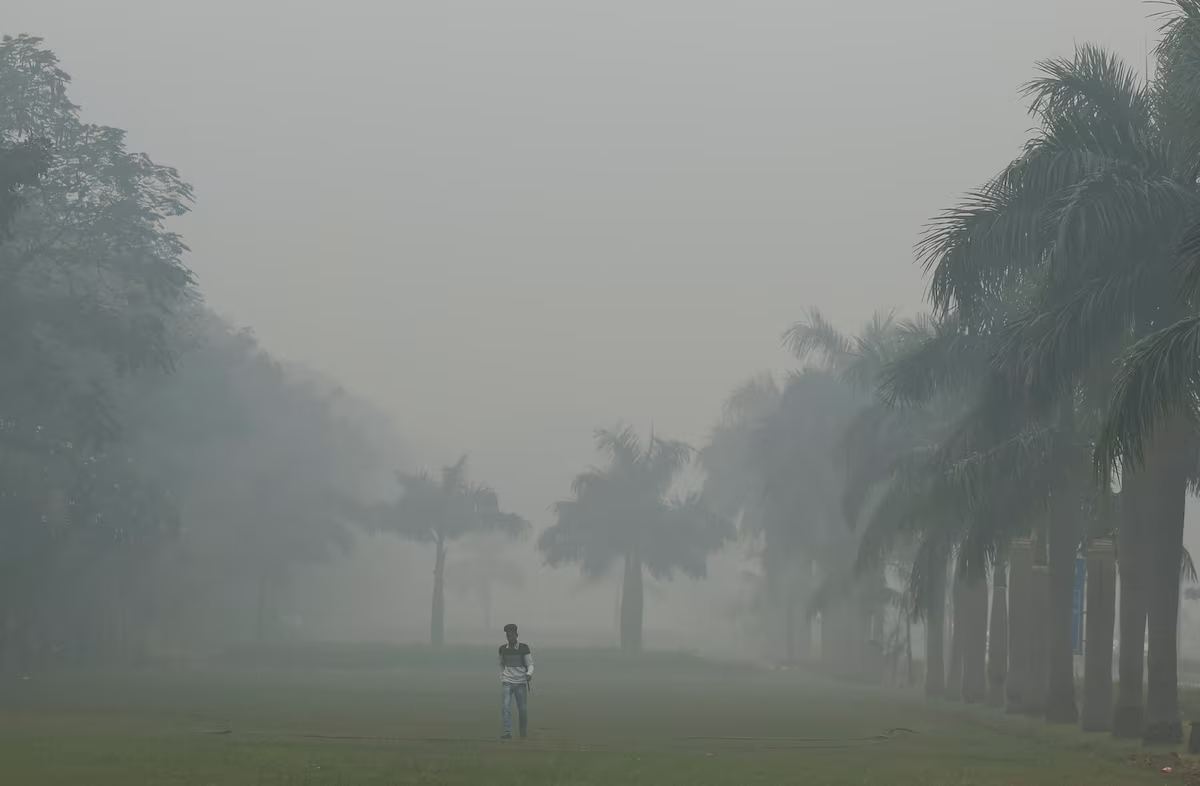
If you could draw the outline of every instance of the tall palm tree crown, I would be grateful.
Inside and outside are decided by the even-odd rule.
[[[596,432],[596,447],[608,460],[606,467],[587,470],[574,479],[571,497],[553,505],[557,522],[542,533],[537,544],[548,565],[577,564],[587,577],[605,576],[618,561],[624,561],[625,573],[622,598],[621,633],[623,648],[635,650],[641,647],[643,599],[642,570],[659,579],[670,579],[677,571],[695,579],[707,575],[707,556],[718,549],[733,532],[728,520],[713,513],[697,493],[672,496],[671,490],[680,474],[691,462],[692,449],[684,443],[652,437],[644,447],[633,428],[624,427]]]

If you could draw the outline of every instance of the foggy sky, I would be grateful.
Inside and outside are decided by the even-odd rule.
[[[1038,58],[1066,55],[1083,40],[1112,46],[1141,68],[1154,31],[1153,8],[1135,0],[878,0],[806,2],[672,0],[590,3],[549,0],[387,2],[248,0],[4,0],[0,31],[42,35],[75,78],[73,95],[88,119],[130,129],[130,145],[178,168],[197,188],[196,212],[178,226],[195,251],[190,261],[213,308],[240,324],[250,324],[273,352],[331,373],[390,412],[431,465],[470,451],[477,477],[497,486],[505,501],[543,526],[549,503],[567,494],[569,478],[591,460],[591,430],[620,419],[701,444],[729,388],[759,369],[788,367],[777,335],[814,304],[851,329],[877,308],[920,309],[924,288],[910,251],[923,222],[1017,153],[1030,125],[1017,91]]]

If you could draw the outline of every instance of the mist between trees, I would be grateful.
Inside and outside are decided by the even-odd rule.
[[[1017,157],[931,221],[916,251],[929,284],[928,313],[906,318],[886,311],[848,334],[815,308],[782,335],[796,368],[756,377],[734,390],[703,446],[613,423],[595,431],[596,458],[550,506],[552,524],[539,530],[463,459],[425,471],[388,418],[323,375],[275,359],[253,337],[208,310],[171,221],[189,211],[194,193],[179,173],[127,148],[122,130],[87,123],[69,97],[70,79],[40,39],[21,35],[0,43],[0,658],[10,670],[101,663],[140,664],[206,656],[246,642],[314,638],[338,629],[328,597],[347,554],[404,555],[374,568],[405,574],[406,596],[370,599],[375,620],[400,612],[426,623],[430,645],[494,635],[496,601],[546,574],[529,570],[530,558],[613,588],[612,608],[575,628],[634,653],[647,645],[645,615],[672,579],[704,580],[714,559],[743,557],[738,586],[720,585],[711,624],[751,643],[741,654],[827,671],[853,680],[923,686],[925,692],[1160,742],[1181,738],[1178,698],[1181,582],[1195,577],[1183,540],[1186,501],[1198,482],[1196,406],[1200,364],[1200,101],[1200,3],[1178,0],[1164,18],[1153,74],[1140,74],[1100,47],[1080,46],[1071,57],[1038,63],[1024,91],[1034,127]],[[1072,635],[1077,559],[1087,564],[1087,629]],[[1083,695],[1076,696],[1076,638],[1085,640]],[[447,608],[457,603],[477,620],[448,628]]]

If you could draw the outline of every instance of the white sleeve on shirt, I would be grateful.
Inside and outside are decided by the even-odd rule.
[[[524,655],[525,664],[526,668],[526,674],[528,677],[532,677],[534,672],[534,666],[532,657],[531,653]]]

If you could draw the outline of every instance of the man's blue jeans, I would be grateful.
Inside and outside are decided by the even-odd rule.
[[[516,702],[519,718],[520,737],[527,736],[527,706],[528,688],[527,684],[516,684],[502,683],[502,720],[504,735],[512,735],[512,703]]]

